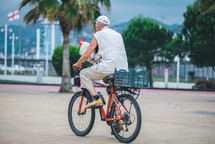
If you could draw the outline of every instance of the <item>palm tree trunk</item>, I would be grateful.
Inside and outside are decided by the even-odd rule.
[[[63,31],[63,64],[62,75],[62,79],[61,86],[59,92],[72,92],[71,76],[70,71],[70,61],[69,56],[70,58],[69,47],[69,32],[67,32]]]

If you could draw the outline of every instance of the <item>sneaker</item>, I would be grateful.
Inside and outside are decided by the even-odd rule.
[[[93,101],[87,105],[86,106],[85,108],[88,109],[88,108],[97,107],[103,106],[104,104],[101,98],[100,98],[97,100],[93,99]]]
[[[121,124],[123,124],[122,120],[120,120],[116,123],[119,124],[115,126],[116,132],[119,133],[120,133],[121,130],[123,130],[123,125]],[[111,130],[111,135],[113,135],[113,132]]]

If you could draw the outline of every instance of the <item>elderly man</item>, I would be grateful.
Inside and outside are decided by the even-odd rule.
[[[105,16],[99,16],[96,20],[96,32],[93,36],[93,38],[87,50],[86,51],[74,65],[73,63],[73,68],[76,69],[78,68],[80,70],[82,67],[82,63],[84,63],[91,55],[97,46],[98,46],[98,53],[101,58],[99,59],[97,63],[92,66],[85,69],[81,70],[80,74],[81,84],[82,87],[87,89],[92,95],[93,97],[93,101],[86,106],[86,108],[90,108],[96,106],[100,106],[104,105],[102,100],[98,95],[93,85],[93,80],[100,80],[106,77],[106,76],[113,75],[114,73],[115,67],[117,70],[122,69],[128,70],[128,66],[126,53],[124,45],[122,35],[117,32],[109,28],[110,23],[109,19]]]

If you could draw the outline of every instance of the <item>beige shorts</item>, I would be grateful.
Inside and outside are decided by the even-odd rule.
[[[100,80],[106,77],[106,76],[113,75],[113,73],[100,73],[90,68],[86,68],[86,69],[81,70],[80,75],[81,85],[83,88],[90,89],[94,88],[93,81],[94,80]]]

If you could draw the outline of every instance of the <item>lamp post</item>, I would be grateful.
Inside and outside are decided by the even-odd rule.
[[[36,42],[37,40],[36,47],[36,59],[39,60],[40,58],[40,29],[37,29],[36,34],[37,32],[36,39],[37,37]]]
[[[51,39],[51,55],[52,57],[53,53],[55,46],[55,24],[54,22],[51,26],[51,34],[52,32]]]
[[[47,78],[48,74],[48,52],[49,52],[48,48],[50,43],[49,42],[47,39],[48,37],[47,38],[48,34],[47,32],[48,28],[48,21],[46,20],[43,22],[44,26],[44,31],[45,31],[44,35],[46,40],[44,41],[45,51],[46,52],[45,55],[45,75]]]
[[[16,38],[14,33],[12,33],[12,37],[8,37],[11,39],[12,39],[12,76],[14,76],[14,51],[15,39],[18,39],[17,35]]]
[[[48,76],[48,50],[49,42],[47,41],[45,41],[45,48],[46,54],[45,58],[46,56],[45,60],[45,64],[46,62],[45,67],[46,65],[45,70],[45,74],[47,78]]]
[[[4,76],[8,75],[7,74],[7,36],[8,28],[7,24],[5,24],[5,28],[0,30],[2,31],[0,32],[3,32],[4,30],[5,34],[5,42],[4,55]],[[9,29],[10,32],[12,32],[12,29]]]
[[[179,84],[180,72],[180,58],[181,57],[177,56],[177,79],[176,77],[177,81],[177,88],[179,88]]]

